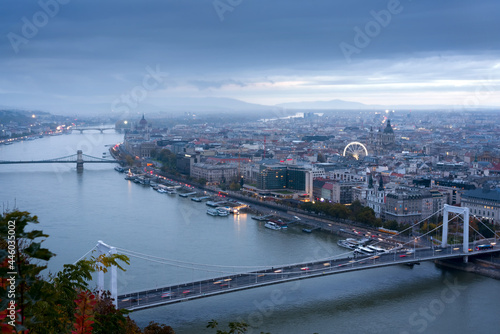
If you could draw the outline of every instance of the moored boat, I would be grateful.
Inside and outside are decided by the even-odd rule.
[[[229,215],[229,211],[225,208],[219,207],[218,208],[214,209],[218,212],[219,216],[227,216]]]
[[[374,251],[378,254],[384,253],[388,251],[387,250],[376,246],[369,245],[366,247]]]
[[[219,216],[219,214],[217,210],[215,209],[207,209],[206,213],[213,216]]]
[[[349,249],[354,250],[358,247],[363,245],[366,243],[367,239],[357,240],[352,238],[348,238],[344,240],[339,240],[337,243],[338,246]]]
[[[281,227],[275,223],[271,221],[268,221],[264,226],[267,228],[274,230],[281,230]]]
[[[116,166],[115,165],[114,170],[119,172],[121,173],[125,172],[125,169],[124,168],[119,166]]]
[[[355,252],[360,253],[366,255],[374,255],[375,253],[375,251],[367,247],[360,246],[355,249]]]

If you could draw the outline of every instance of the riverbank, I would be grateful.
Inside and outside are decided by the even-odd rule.
[[[442,260],[435,261],[435,264],[439,267],[450,268],[470,273],[474,273],[483,276],[495,279],[500,281],[500,265],[498,262],[500,258],[498,255],[496,257],[492,256],[490,260],[475,258],[469,258],[469,262],[464,263],[462,259],[441,261]]]

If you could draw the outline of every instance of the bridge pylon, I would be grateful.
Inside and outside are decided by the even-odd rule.
[[[118,304],[117,285],[117,268],[114,264],[111,268],[111,277],[110,282],[111,288],[110,287],[111,294],[112,299],[116,308]],[[107,255],[108,254],[116,254],[116,248],[108,245],[103,242],[104,241],[99,240],[96,248],[99,253]],[[99,270],[98,275],[98,288],[100,294],[104,291],[104,272],[101,270]]]
[[[465,207],[458,207],[445,204],[443,214],[443,221],[442,238],[441,247],[447,247],[448,232],[449,214],[450,212],[462,215],[464,224],[463,229],[463,252],[468,255],[469,243],[469,208]],[[464,262],[468,262],[468,256],[464,256]]]
[[[79,173],[83,172],[83,154],[82,150],[78,150],[77,153],[77,172]]]

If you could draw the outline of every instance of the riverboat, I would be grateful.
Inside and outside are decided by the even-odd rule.
[[[374,255],[375,253],[375,251],[367,247],[360,246],[355,249],[355,252],[360,253],[366,255]]]
[[[275,223],[271,221],[268,221],[264,226],[267,228],[274,230],[281,230],[281,227]]]
[[[219,214],[217,210],[215,209],[209,209],[205,212],[208,214],[214,216],[219,216]]]
[[[374,251],[378,254],[384,253],[388,251],[387,250],[376,246],[369,245],[366,247]]]
[[[369,240],[367,239],[357,240],[352,238],[348,238],[344,240],[339,240],[337,243],[338,246],[349,249],[354,250],[358,247],[363,245]]]
[[[218,208],[214,209],[218,212],[219,216],[228,216],[229,214],[229,213],[228,209],[220,207]]]

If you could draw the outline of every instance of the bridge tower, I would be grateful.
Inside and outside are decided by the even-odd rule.
[[[77,153],[77,172],[79,173],[83,172],[83,154],[82,150],[78,150]]]
[[[111,277],[110,281],[111,289],[110,287],[111,296],[114,300],[115,308],[118,304],[117,293],[117,267],[113,265],[111,268]],[[96,248],[99,254],[103,254],[107,255],[116,254],[116,248],[108,245],[103,242],[104,241],[99,240]],[[98,276],[98,290],[101,294],[104,290],[104,272],[99,269]]]
[[[463,223],[464,221],[463,230],[463,252],[468,255],[469,243],[469,208],[465,207],[458,207],[446,204],[445,203],[443,214],[443,227],[442,240],[441,247],[447,247],[448,230],[449,214],[450,212],[460,214],[463,218]],[[468,261],[468,256],[464,256],[464,262],[467,263]]]

